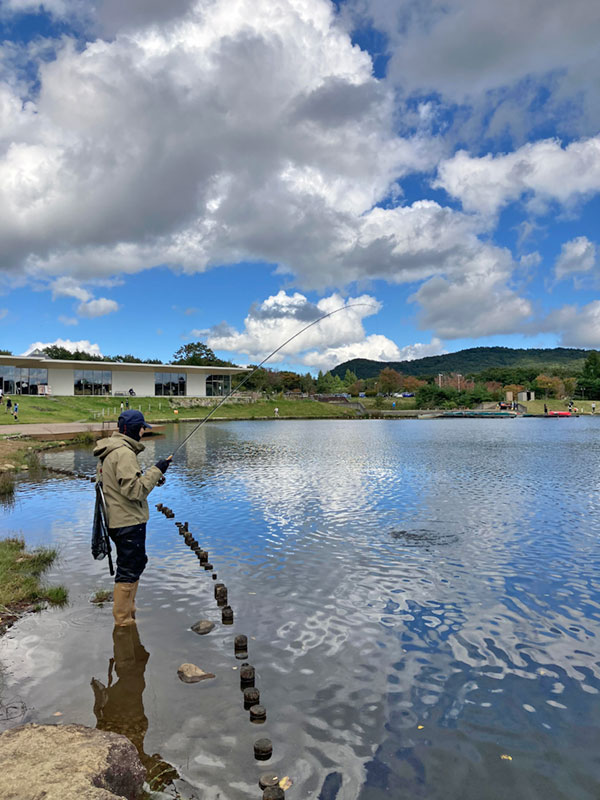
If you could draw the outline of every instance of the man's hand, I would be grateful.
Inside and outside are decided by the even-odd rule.
[[[164,459],[160,459],[155,465],[158,469],[160,469],[164,476],[171,463],[172,456],[167,457],[169,458]]]

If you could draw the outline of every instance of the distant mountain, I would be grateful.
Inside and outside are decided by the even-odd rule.
[[[589,350],[565,348],[541,349],[517,349],[502,347],[477,347],[443,355],[427,357],[410,361],[384,362],[365,359],[354,359],[344,362],[331,370],[332,375],[338,375],[343,379],[348,369],[355,373],[359,379],[377,377],[380,371],[387,367],[407,375],[422,377],[434,376],[440,373],[460,373],[466,375],[478,373],[490,368],[522,368],[535,369],[541,372],[554,369],[569,370],[574,374],[579,373],[582,369]]]

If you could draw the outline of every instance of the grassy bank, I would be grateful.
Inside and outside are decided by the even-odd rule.
[[[525,403],[528,413],[540,414],[544,414],[544,405],[545,403],[550,411],[568,411],[568,401],[555,399],[535,399],[537,400]],[[578,409],[578,413],[591,414],[593,409],[591,409],[592,401],[574,401],[574,407]],[[596,401],[596,414],[600,416],[600,401]]]
[[[116,421],[120,413],[121,398],[76,396],[72,397],[52,397],[20,396],[19,401],[19,423],[88,422]],[[290,400],[277,398],[249,404],[235,403],[225,403],[217,413],[218,417],[223,418],[251,419],[261,417],[273,417],[275,407],[279,408],[279,417],[355,417],[355,412],[342,406],[331,405],[306,399]],[[208,414],[212,407],[198,405],[187,408],[179,408],[176,400],[172,401],[168,398],[144,397],[129,398],[131,408],[140,409],[149,421],[194,418],[200,418]],[[0,424],[12,424],[12,417],[0,409]],[[177,408],[178,414],[173,413]]]
[[[17,619],[20,612],[41,609],[46,602],[56,605],[63,605],[67,600],[67,590],[63,587],[44,587],[41,583],[41,576],[55,560],[57,553],[55,549],[41,548],[30,552],[26,551],[24,541],[16,538],[0,539],[0,632],[6,629]]]
[[[41,466],[38,454],[39,451],[58,448],[64,446],[59,442],[51,442],[28,440],[19,440],[4,438],[0,438],[0,471],[5,464],[10,463],[17,471],[26,467],[30,474],[40,470]],[[3,482],[2,477],[8,473],[0,472],[0,500],[4,494],[9,494],[10,472]]]

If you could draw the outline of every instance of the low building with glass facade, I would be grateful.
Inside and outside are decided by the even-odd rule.
[[[55,360],[38,356],[12,356],[0,355],[0,387],[6,395],[41,395],[50,394],[54,396],[90,395],[107,396],[128,396],[132,391],[138,396],[178,396],[199,397],[224,396],[231,391],[231,375],[247,372],[247,368],[151,364],[116,362]]]

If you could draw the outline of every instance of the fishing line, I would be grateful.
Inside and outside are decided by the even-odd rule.
[[[233,389],[216,405],[200,423],[193,428],[193,429],[175,449],[169,458],[172,459],[180,448],[195,434],[198,429],[204,425],[215,412],[236,392],[270,359],[291,342],[307,330],[325,319],[341,311],[353,308],[367,306],[376,308],[375,304],[367,303],[355,303],[355,304],[343,306],[323,315],[307,325],[285,341],[265,358]]]

